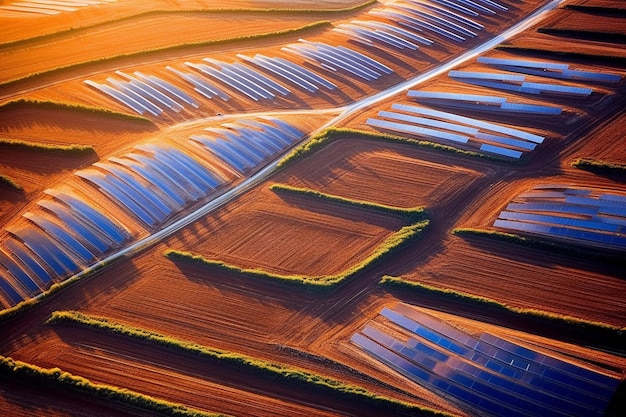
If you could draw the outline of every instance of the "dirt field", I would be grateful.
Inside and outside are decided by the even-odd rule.
[[[462,238],[449,233],[456,227],[492,228],[493,220],[512,198],[536,185],[555,182],[626,191],[623,177],[600,176],[570,167],[573,160],[582,157],[624,163],[625,85],[600,85],[588,100],[570,100],[501,93],[511,100],[562,106],[565,114],[552,118],[500,118],[497,122],[546,136],[547,141],[517,164],[485,160],[402,144],[352,138],[340,139],[275,174],[222,207],[136,255],[121,260],[59,292],[11,320],[0,323],[0,354],[46,368],[57,367],[82,377],[207,411],[242,416],[379,416],[380,410],[257,376],[221,364],[119,336],[70,325],[44,324],[54,310],[76,310],[196,343],[302,369],[365,388],[375,394],[469,417],[469,412],[381,365],[348,341],[367,323],[377,323],[381,308],[405,301],[472,333],[491,332],[553,355],[624,376],[626,361],[623,356],[561,341],[568,335],[540,336],[541,329],[522,333],[518,324],[469,308],[456,310],[449,304],[388,292],[376,284],[385,273],[434,286],[487,297],[511,306],[541,310],[626,327],[626,266],[522,247],[481,238]],[[522,18],[542,1],[507,2],[511,11],[483,21],[486,33],[462,46],[448,42],[414,54],[364,47],[326,29],[307,34],[307,39],[349,46],[394,68],[396,74],[370,83],[328,72],[327,78],[341,87],[334,92],[312,95],[301,92],[269,102],[254,102],[236,93],[227,104],[205,100],[193,92],[201,107],[154,119],[154,125],[54,110],[31,109],[0,112],[0,137],[56,144],[93,144],[96,155],[78,158],[0,148],[0,172],[16,179],[26,189],[23,193],[0,189],[0,226],[23,223],[19,216],[41,198],[44,189],[77,186],[82,194],[91,189],[73,184],[73,172],[145,142],[163,142],[185,147],[187,136],[245,113],[303,110],[283,118],[310,134],[340,112],[340,107],[385,89],[448,60]],[[118,2],[49,17],[0,12],[0,24],[4,28],[0,56],[11,63],[0,70],[0,82],[30,73],[102,57],[200,40],[219,39],[296,27],[318,20],[332,20],[334,24],[362,17],[370,8],[351,13],[288,13],[271,15],[226,13],[215,17],[200,10],[211,8],[308,8],[311,2],[257,1],[212,2],[146,1]],[[333,275],[363,260],[392,233],[406,223],[400,217],[270,190],[272,183],[285,183],[343,197],[402,207],[425,206],[431,222],[422,238],[329,292],[320,294],[278,283],[207,270],[195,264],[175,262],[162,255],[167,248],[186,251],[239,266],[282,274]],[[292,57],[279,49],[298,37],[185,50],[88,66],[0,88],[0,104],[20,97],[83,104],[129,113],[127,109],[82,84],[86,77],[101,83],[117,69],[147,72],[175,82],[166,65],[182,68],[185,61],[198,62],[206,56],[231,62],[237,53]],[[75,393],[33,388],[10,380],[0,386],[0,414],[26,416],[149,415],[140,409],[78,397]],[[626,33],[620,19],[560,9],[532,28],[508,42],[513,45],[557,51],[577,51],[623,57],[623,45],[556,37],[535,32],[537,27],[578,28]],[[366,130],[365,119],[397,102],[411,103],[405,91],[343,120],[340,126]],[[419,86],[422,90],[493,94],[492,90],[455,82],[444,73]],[[587,61],[567,60],[575,68],[625,74],[622,66],[609,60]],[[70,33],[6,45],[11,42],[60,31],[72,27],[86,27],[77,37]],[[331,9],[358,5],[358,1],[318,1],[315,7]],[[621,8],[620,1],[578,0],[569,3]],[[125,217],[137,237],[147,234],[116,207],[107,207],[113,215]],[[173,11],[182,8],[194,11],[169,15],[136,15],[154,9]],[[472,60],[454,69],[473,71],[485,68]],[[510,57],[510,52],[491,50],[487,56]],[[241,183],[243,177],[228,176],[229,187]],[[110,42],[111,34],[128,38],[128,42]],[[557,59],[538,55],[519,55],[529,59]],[[326,114],[304,111],[338,108]],[[59,53],[80,44],[73,54]]]

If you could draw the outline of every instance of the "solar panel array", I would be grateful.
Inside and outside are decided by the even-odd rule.
[[[494,112],[517,113],[532,114],[537,116],[544,115],[559,115],[563,112],[561,107],[523,103],[514,103],[508,102],[506,97],[455,93],[432,92],[422,91],[409,91],[408,96],[420,102],[430,103],[450,107],[460,108],[472,110]]]
[[[556,416],[601,417],[619,383],[619,379],[539,352],[487,333],[475,337],[406,304],[399,304],[391,308],[384,308],[377,319],[352,336],[351,341],[372,357],[420,385],[472,409],[481,415],[485,414],[505,417]]]
[[[294,88],[312,95],[322,90],[332,91],[338,89],[336,85],[320,74],[328,73],[365,82],[370,82],[392,73],[392,69],[367,54],[346,46],[338,46],[300,39],[298,43],[292,43],[280,49],[287,55],[269,57],[258,53],[251,57],[237,53],[238,61],[228,63],[206,57],[202,62],[185,62],[186,68],[165,67],[170,73],[180,79],[181,84],[168,82],[154,75],[132,76],[117,72],[123,79],[108,77],[105,82],[83,81],[88,85],[139,114],[158,117],[165,111],[179,112],[186,107],[200,106],[185,90],[190,87],[202,97],[210,100],[217,98],[227,102],[234,93],[254,101],[272,100],[291,94]],[[474,20],[484,16],[490,17],[508,10],[506,6],[491,0],[398,0],[370,10],[363,18],[340,24],[333,28],[334,33],[342,34],[368,48],[373,46],[411,53],[445,40],[459,42],[475,37],[485,27]],[[289,55],[302,59],[308,64],[301,65],[287,58]]]
[[[614,84],[620,82],[622,77],[618,74],[590,71],[575,70],[569,69],[569,65],[561,63],[533,61],[517,59],[507,59],[487,57],[479,57],[476,62],[502,69],[508,71],[550,78],[606,83]]]
[[[574,97],[585,97],[590,95],[594,91],[590,88],[548,83],[542,83],[527,81],[525,76],[511,76],[507,74],[483,72],[460,71],[452,70],[447,74],[452,78],[470,84],[497,89],[522,93],[537,95],[543,94],[554,95],[564,95]]]
[[[607,248],[622,251],[626,250],[626,195],[588,188],[554,184],[535,187],[531,191],[518,195],[499,215],[493,226],[506,230],[572,242],[580,245]]]
[[[15,2],[0,6],[0,10],[5,10],[13,12],[28,13],[48,15],[56,15],[65,12],[72,12],[88,6],[115,2],[118,0],[25,0],[23,1]]]
[[[396,103],[391,106],[391,111],[379,111],[376,117],[367,118],[366,124],[375,128],[432,140],[456,147],[475,149],[502,157],[516,159],[520,158],[524,152],[531,151],[546,138],[518,129],[438,110],[426,107]],[[502,101],[495,97],[485,98],[485,104]],[[471,100],[476,97],[458,95],[459,101]],[[409,91],[409,96],[422,95],[420,92]],[[435,97],[444,97],[444,94],[439,94]]]
[[[230,169],[237,177],[260,167],[266,162],[284,151],[303,137],[303,133],[288,123],[274,117],[261,117],[254,119],[243,119],[214,128],[208,128],[200,135],[193,135],[183,147],[164,144],[139,144],[130,152],[75,172],[79,184],[70,182],[60,189],[49,189],[45,191],[49,198],[39,201],[35,207],[23,215],[26,226],[7,228],[9,235],[0,248],[0,307],[6,308],[39,294],[52,285],[96,262],[131,241],[135,229],[155,230],[191,204],[206,198],[225,182],[223,168]]]

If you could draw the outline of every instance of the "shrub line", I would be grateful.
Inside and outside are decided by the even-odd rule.
[[[105,108],[58,102],[50,101],[44,101],[24,99],[17,99],[0,105],[0,112],[32,107],[36,107],[40,109],[50,110],[71,111],[82,113],[90,114],[117,119],[143,123],[155,126],[153,121],[145,117],[137,115],[113,111]]]
[[[374,394],[361,387],[339,381],[334,379],[297,368],[237,353],[204,346],[190,341],[182,340],[145,329],[131,326],[113,321],[107,318],[94,316],[74,311],[54,311],[47,323],[62,323],[75,324],[100,330],[160,346],[172,350],[214,361],[242,370],[252,375],[275,380],[290,384],[297,384],[305,388],[312,388],[322,393],[335,395],[346,400],[359,400],[373,406],[404,413],[417,412],[425,416],[449,416],[447,414],[406,402]]]
[[[0,174],[0,185],[5,185],[10,188],[11,188],[16,191],[23,191],[23,187],[19,184],[12,178],[6,175],[2,174]]]
[[[318,276],[294,275],[285,275],[273,273],[257,268],[242,268],[217,260],[213,260],[187,252],[169,249],[163,253],[168,259],[194,263],[210,269],[219,270],[250,278],[271,280],[316,290],[327,290],[339,284],[343,283],[357,274],[365,270],[411,242],[419,238],[425,228],[429,224],[429,220],[422,220],[403,227],[391,235],[365,259],[337,274]]]
[[[326,146],[336,140],[348,137],[356,137],[356,139],[361,139],[388,142],[402,143],[423,148],[448,152],[460,155],[468,156],[497,161],[511,163],[510,161],[494,157],[477,152],[465,150],[446,145],[439,144],[434,142],[409,138],[401,136],[383,133],[372,132],[355,129],[331,127],[310,138],[310,140],[295,148],[278,162],[277,167],[282,168],[286,167],[298,160]]]
[[[74,144],[70,145],[50,144],[20,140],[4,139],[0,138],[0,147],[10,147],[22,151],[48,152],[61,153],[80,156],[81,155],[96,153],[94,149],[91,145],[82,145]]]
[[[571,316],[554,313],[538,309],[531,309],[512,307],[492,299],[459,291],[431,286],[415,281],[408,281],[401,278],[385,275],[378,284],[385,287],[394,288],[418,295],[429,297],[440,300],[462,303],[474,307],[481,308],[481,314],[487,309],[491,311],[501,319],[501,315],[506,315],[512,318],[518,318],[530,320],[538,324],[548,325],[561,328],[576,335],[576,339],[585,338],[587,343],[597,344],[598,339],[609,341],[612,346],[622,350],[626,341],[626,327],[620,327],[601,322],[587,320]]]
[[[347,198],[336,195],[325,193],[308,188],[303,188],[291,186],[287,184],[275,183],[270,186],[271,190],[278,193],[283,192],[299,195],[303,195],[322,200],[354,207],[375,210],[387,214],[397,215],[407,219],[409,221],[416,221],[425,218],[425,211],[423,207],[405,208],[376,203],[374,202]]]
[[[137,407],[150,412],[154,412],[162,415],[176,417],[218,417],[226,415],[215,413],[209,413],[188,407],[184,405],[153,397],[127,389],[105,384],[94,383],[88,379],[65,372],[58,368],[44,368],[16,360],[9,357],[0,356],[0,375],[17,379],[26,383],[41,387],[43,385],[53,388],[68,389],[83,395],[108,402],[117,402],[129,407]]]
[[[288,35],[299,34],[311,30],[326,27],[332,24],[328,21],[319,21],[296,28],[279,31],[256,34],[238,37],[196,42],[192,42],[166,46],[158,48],[149,49],[141,51],[122,54],[66,65],[43,71],[30,74],[0,84],[0,88],[4,88],[45,75],[49,75],[61,73],[65,71],[82,68],[90,65],[115,62],[124,59],[140,57],[153,54],[183,49],[214,46],[219,45],[249,41],[259,40]]]

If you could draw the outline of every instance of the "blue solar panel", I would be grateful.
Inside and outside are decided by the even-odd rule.
[[[537,143],[543,143],[544,137],[526,132],[521,130],[495,124],[459,115],[452,113],[444,112],[432,109],[407,105],[396,103],[392,105],[392,109],[429,116],[464,124],[504,134]]]
[[[286,96],[290,94],[290,90],[268,77],[258,72],[247,66],[237,62],[232,64],[232,66],[256,81],[261,84],[267,86],[265,87],[270,88],[282,95]]]
[[[136,87],[142,91],[148,96],[152,98],[166,107],[170,108],[176,112],[180,112],[183,108],[182,106],[173,100],[168,96],[164,94],[147,83],[141,80],[130,75],[124,73],[118,70],[114,73],[128,80],[132,85]]]
[[[125,157],[141,163],[145,166],[157,172],[172,183],[175,188],[185,195],[187,200],[196,200],[204,195],[204,192],[198,187],[171,167],[157,160],[141,154],[135,153],[125,154]]]
[[[447,122],[444,122],[432,119],[405,115],[406,119],[400,119],[403,120],[410,121],[415,124],[423,125],[427,126],[436,127],[469,135],[475,136],[479,134],[478,129],[469,127]],[[398,113],[388,112],[384,111],[380,111],[377,115],[384,117],[387,115],[392,118],[396,118],[393,116],[399,115]]]
[[[6,280],[0,277],[0,288],[3,292],[9,299],[13,306],[24,300],[24,297],[19,294]]]
[[[32,295],[37,293],[41,291],[39,287],[27,273],[13,260],[2,251],[0,249],[0,262],[9,272],[22,286],[27,292],[27,294]],[[2,277],[0,277],[0,281],[4,281]]]
[[[260,85],[252,79],[249,75],[235,67],[224,65],[221,69],[222,74],[229,77],[233,80],[238,82],[248,88],[260,97],[266,99],[272,99],[276,96],[272,92]],[[209,58],[203,58],[206,60]]]
[[[120,102],[136,112],[142,115],[147,110],[142,105],[126,95],[118,91],[107,85],[103,84],[99,84],[90,80],[84,80],[84,83],[92,87],[93,87]]]
[[[505,137],[494,135],[487,134],[478,132],[475,136],[477,139],[498,144],[503,144],[511,146],[517,148],[525,150],[534,150],[537,144],[536,143],[528,142],[521,140]]]
[[[162,109],[161,109],[145,98],[144,98],[142,94],[136,92],[136,90],[132,85],[125,83],[119,81],[109,76],[106,80],[120,91],[127,96],[141,105],[145,109],[153,115],[158,116],[162,113]]]
[[[253,100],[258,101],[260,97],[259,95],[248,87],[244,85],[240,82],[225,74],[207,65],[201,64],[196,64],[189,62],[185,62],[185,65],[198,70],[206,74],[223,83]]]
[[[521,86],[523,88],[528,88],[542,92],[548,92],[562,94],[583,96],[587,96],[591,94],[593,90],[589,88],[567,86],[541,83],[527,82],[523,82]]]
[[[45,270],[43,266],[34,258],[29,251],[15,240],[10,239],[5,242],[7,249],[29,269],[46,287],[49,284],[52,278],[49,272]]]
[[[523,153],[520,151],[514,150],[494,145],[488,144],[481,144],[480,149],[482,151],[516,159],[520,158]]]
[[[91,262],[95,257],[84,245],[68,232],[52,221],[40,215],[28,212],[22,216],[30,220],[38,226],[49,236],[61,245],[68,249],[85,263]]]
[[[401,36],[426,45],[431,45],[433,42],[430,40],[416,34],[407,30],[383,22],[377,21],[362,21],[361,25],[367,26],[378,29],[383,29],[396,34],[396,35]]]
[[[562,108],[558,107],[541,105],[537,105],[520,103],[502,103],[500,107],[503,111],[522,113],[529,113],[537,115],[560,115],[562,112]]]
[[[458,42],[462,42],[466,40],[466,38],[441,27],[439,25],[435,24],[425,21],[423,17],[415,17],[407,16],[406,13],[410,13],[409,11],[402,7],[392,3],[390,3],[392,9],[398,11],[400,18],[419,28],[428,30],[432,32]]]
[[[241,54],[237,54],[239,58],[245,59],[273,73],[282,77],[303,89],[312,93],[317,92],[318,87],[307,81],[290,71],[278,65],[267,58],[258,55],[253,58],[249,58]]]
[[[83,217],[86,222],[95,225],[117,244],[122,243],[126,238],[130,237],[130,234],[116,226],[111,220],[100,213],[88,204],[71,195],[58,192],[54,190],[49,189],[45,192],[67,204],[78,214]]]
[[[409,7],[399,4],[395,4],[395,7],[400,8],[420,18],[425,19],[430,22],[434,24],[466,36],[473,37],[478,35],[474,32],[469,30],[461,26],[442,17],[437,16],[430,13],[426,13],[421,11],[417,9],[412,9]]]
[[[199,106],[192,97],[177,87],[153,75],[147,76],[135,70],[134,74],[143,79],[147,82],[154,86],[166,91],[176,97],[193,106],[194,107],[198,108]]]
[[[496,12],[473,1],[469,0],[455,0],[461,3],[470,8],[472,8],[488,14],[496,14]]]
[[[612,232],[616,233],[620,229],[618,225],[609,224],[583,219],[576,219],[565,217],[527,213],[512,212],[506,211],[502,211],[499,216],[501,219],[553,224],[566,227],[569,226],[594,230],[599,231]]]
[[[148,182],[155,185],[157,188],[165,193],[163,197],[165,197],[169,206],[179,210],[186,202],[187,198],[182,196],[187,194],[168,179],[158,172],[151,166],[146,166],[129,159],[112,157],[108,160],[127,168],[137,175],[143,178]]]
[[[363,62],[365,60],[359,58],[355,53],[349,53],[350,49],[346,48],[342,49],[319,42],[311,42],[300,39],[300,42],[306,45],[313,47],[326,54],[334,58],[336,62],[344,62],[352,68],[358,69],[360,71],[365,75],[371,78],[376,79],[380,77],[381,73],[377,72],[378,68],[371,68],[376,66],[370,62],[369,66]],[[296,48],[299,44],[295,44]]]
[[[506,209],[512,211],[543,211],[567,214],[576,214],[593,216],[597,213],[598,209],[593,207],[579,206],[553,202],[529,202],[527,203],[510,203]]]
[[[410,90],[407,95],[412,98],[433,99],[453,100],[460,101],[466,101],[486,103],[492,103],[499,104],[506,103],[507,99],[504,97],[479,95],[456,93],[436,92],[424,91]]]
[[[201,192],[205,193],[213,188],[205,180],[200,174],[194,160],[190,158],[186,159],[180,159],[178,156],[182,155],[182,153],[173,148],[169,147],[165,149],[150,145],[142,146],[141,145],[136,147],[136,149],[144,149],[148,152],[152,153],[154,159],[172,168],[182,176],[187,179],[187,181],[197,187]]]
[[[571,70],[563,70],[563,75],[568,78],[579,80],[592,81],[596,81],[610,83],[619,83],[622,78],[619,74],[614,74],[594,72],[584,71]]]
[[[461,143],[466,143],[469,139],[468,137],[431,129],[423,128],[417,126],[398,123],[369,118],[366,122],[368,125],[394,131],[433,138],[441,139]]]
[[[523,67],[540,69],[561,70],[565,70],[569,68],[568,64],[549,62],[533,61],[514,59],[507,59],[488,57],[481,56],[477,58],[477,62],[488,65],[502,66],[502,65],[506,66]]]
[[[101,254],[105,252],[111,248],[113,241],[109,239],[95,229],[90,224],[82,222],[79,217],[74,215],[65,206],[50,200],[40,200],[37,204],[48,210],[55,215],[72,230],[80,236],[86,244],[90,245],[92,249]]]
[[[212,84],[209,83],[198,76],[194,74],[182,72],[170,66],[167,66],[166,69],[170,70],[189,82],[195,86],[194,90],[206,97],[210,99],[216,96],[220,97],[223,101],[228,101],[230,97],[220,89]]]
[[[60,276],[78,269],[78,265],[64,252],[47,237],[34,229],[29,228],[20,230],[10,230],[10,232],[19,237],[25,244],[30,249],[52,268],[55,273]]]

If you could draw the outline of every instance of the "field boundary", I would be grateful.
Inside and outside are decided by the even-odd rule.
[[[395,215],[404,218],[408,221],[413,222],[424,219],[426,214],[424,208],[420,206],[411,208],[405,208],[381,204],[369,201],[347,198],[336,195],[330,194],[307,188],[296,187],[281,183],[274,183],[269,188],[276,193],[284,193],[307,196],[313,198],[333,203],[351,206],[359,208],[374,210],[386,214]]]
[[[623,176],[623,179],[626,180],[626,164],[622,164],[609,162],[602,160],[593,159],[589,158],[578,158],[571,163],[572,167],[592,172],[597,174],[606,175],[619,175]]]
[[[304,33],[311,30],[327,27],[332,25],[330,21],[325,20],[311,23],[300,27],[279,31],[262,33],[230,38],[197,42],[191,42],[165,46],[163,47],[116,55],[62,66],[30,74],[0,83],[0,88],[5,88],[43,76],[58,74],[67,71],[86,67],[97,64],[110,63],[126,59],[136,58],[159,53],[185,49],[216,46],[227,44],[261,40],[272,38]]]
[[[259,268],[242,268],[222,261],[209,259],[201,255],[194,255],[193,253],[169,249],[164,252],[164,256],[174,261],[190,262],[204,267],[208,270],[221,271],[231,273],[250,278],[267,280],[284,283],[318,291],[327,290],[335,287],[376,264],[396,251],[419,238],[429,223],[429,220],[422,220],[404,227],[393,233],[366,258],[358,263],[337,274],[317,276],[297,275],[285,275],[273,273]]]
[[[132,20],[141,18],[161,15],[198,14],[219,14],[238,13],[261,14],[338,14],[347,13],[365,8],[376,3],[376,0],[369,0],[351,7],[336,9],[309,9],[253,8],[231,9],[227,8],[211,9],[159,9],[151,10],[101,22],[91,25],[67,29],[18,40],[0,43],[0,48],[8,48],[63,36],[70,34],[76,35],[81,32],[108,25]]]
[[[400,143],[428,149],[449,152],[455,154],[502,162],[506,162],[513,163],[503,159],[493,157],[477,152],[465,150],[446,145],[439,144],[434,142],[409,138],[390,134],[372,132],[355,129],[330,127],[312,137],[307,141],[294,149],[280,160],[277,165],[278,168],[284,168],[301,159],[319,150],[334,141],[350,137],[355,139],[372,140],[376,141]]]
[[[557,329],[566,334],[569,338],[584,342],[586,344],[604,347],[608,346],[619,351],[623,351],[626,344],[626,327],[620,327],[601,322],[592,321],[566,315],[559,314],[537,309],[529,309],[513,307],[489,298],[450,289],[436,287],[423,284],[417,281],[411,281],[396,277],[384,275],[379,283],[383,288],[394,289],[411,294],[427,297],[434,301],[438,300],[462,304],[480,311],[479,315],[484,316],[488,310],[492,315],[497,315],[497,321],[506,320],[517,321],[522,320],[533,325],[542,326],[545,332],[549,329]]]
[[[518,234],[483,229],[471,228],[454,228],[451,233],[454,235],[462,237],[473,237],[488,238],[534,249],[546,250],[554,253],[563,255],[592,257],[599,260],[613,263],[617,265],[623,265],[624,261],[622,256],[616,253],[611,253],[591,247],[579,247],[574,245],[570,245],[536,237],[523,236]]]
[[[89,315],[75,311],[54,311],[46,324],[64,324],[77,325],[94,329],[148,343],[165,348],[216,362],[242,370],[252,375],[268,379],[277,380],[289,384],[296,384],[304,388],[315,388],[319,393],[337,395],[340,399],[365,401],[370,405],[384,410],[407,413],[420,412],[424,416],[435,416],[446,417],[451,415],[417,405],[374,394],[361,387],[344,383],[338,380],[290,366],[261,359],[238,353],[205,346],[189,341],[179,339],[146,329],[123,324],[103,317]]]
[[[105,384],[97,384],[86,378],[75,375],[57,368],[44,368],[31,364],[15,360],[9,357],[0,356],[0,374],[9,379],[13,378],[28,383],[34,383],[39,386],[44,385],[53,388],[69,389],[79,394],[87,395],[97,400],[122,404],[130,408],[138,408],[161,415],[176,417],[226,417],[226,415],[217,413],[209,413],[188,407],[184,405],[171,402],[127,389]]]
[[[46,110],[61,111],[67,111],[88,114],[120,120],[144,123],[156,128],[156,126],[152,120],[142,116],[110,110],[105,108],[74,104],[51,101],[44,101],[24,99],[19,99],[0,104],[0,112],[4,111],[19,110],[26,108],[34,108]]]
[[[23,187],[18,183],[12,177],[2,174],[0,174],[0,185],[6,186],[7,187],[15,191],[22,192],[24,191]]]

